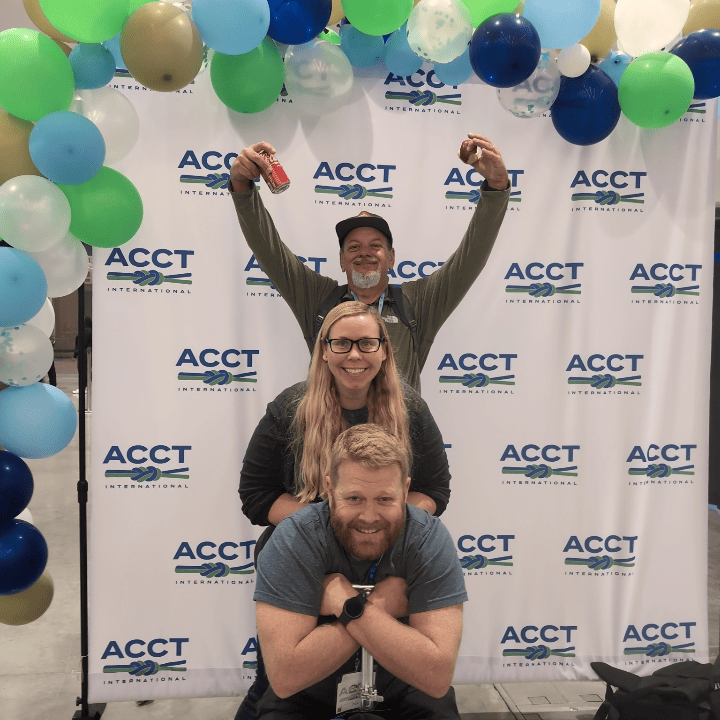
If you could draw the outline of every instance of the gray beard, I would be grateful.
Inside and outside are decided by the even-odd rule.
[[[352,281],[355,286],[361,289],[368,289],[376,286],[380,281],[381,276],[379,271],[375,271],[365,274],[360,273],[352,269],[351,274]]]

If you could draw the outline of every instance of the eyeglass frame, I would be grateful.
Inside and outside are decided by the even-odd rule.
[[[329,347],[331,352],[335,354],[349,354],[352,350],[354,345],[357,345],[358,351],[364,354],[370,354],[378,352],[383,343],[387,341],[385,337],[366,337],[355,340],[351,340],[347,338],[329,338],[325,337],[324,341]],[[378,347],[374,350],[363,350],[360,346],[360,342],[366,340],[378,340]],[[350,343],[350,348],[346,351],[336,351],[333,347],[332,343],[337,340],[339,340]]]

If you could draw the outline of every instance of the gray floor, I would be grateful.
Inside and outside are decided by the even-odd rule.
[[[0,719],[5,720],[70,720],[76,711],[75,701],[80,692],[79,554],[77,497],[78,449],[76,440],[61,453],[47,460],[29,461],[35,481],[35,491],[29,507],[34,521],[52,549],[47,567],[55,582],[55,599],[45,615],[33,623],[19,627],[0,625]],[[464,720],[590,720],[605,688],[600,682],[547,682],[464,685],[456,687],[460,710]],[[140,707],[131,702],[109,704],[102,715],[107,720],[166,720],[170,718],[187,718],[191,720],[232,720],[238,704],[237,697],[182,700],[164,700]],[[709,589],[710,650],[713,657],[717,655],[720,635],[720,514],[708,511],[710,538]],[[71,391],[78,387],[74,361],[61,359],[57,362],[59,387],[77,402]],[[92,414],[86,415],[89,441]]]

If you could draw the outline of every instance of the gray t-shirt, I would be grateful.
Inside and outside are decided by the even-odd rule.
[[[339,542],[331,526],[329,505],[326,499],[294,513],[280,523],[259,555],[254,600],[306,615],[319,616],[324,576],[340,572],[354,584],[369,584],[369,573],[375,562],[355,559]],[[388,576],[400,577],[406,581],[410,614],[444,608],[467,600],[462,570],[449,532],[439,519],[408,503],[406,507],[405,525],[397,540],[383,556],[376,569],[375,584]]]

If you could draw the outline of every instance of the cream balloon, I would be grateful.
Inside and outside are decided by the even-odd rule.
[[[39,312],[32,318],[25,323],[28,325],[32,325],[39,329],[44,333],[46,337],[50,338],[53,332],[55,325],[55,311],[49,298],[46,298],[45,302]]]
[[[618,43],[625,53],[635,57],[648,52],[658,51],[669,44],[681,31],[688,17],[689,7],[688,0],[617,0],[615,11],[614,20]]]
[[[590,51],[591,59],[594,63],[605,57],[615,43],[617,39],[614,23],[615,4],[614,0],[602,0],[601,10],[597,21],[595,25],[588,35],[579,42]]]
[[[344,18],[345,14],[341,4],[341,0],[332,0],[332,8],[330,17],[328,22],[328,26],[334,25]]]
[[[68,232],[57,244],[46,251],[38,253],[28,253],[40,266],[45,274],[48,285],[47,295],[51,298],[63,297],[77,290],[82,284],[87,276],[89,265],[89,259],[86,251],[81,242]]]
[[[687,20],[682,31],[683,36],[695,31],[703,29],[720,29],[720,0],[696,0],[691,5]]]
[[[33,175],[42,176],[34,164],[29,152],[29,138],[34,126],[31,122],[17,118],[0,109],[0,157],[2,161],[0,165],[0,185],[10,179],[20,175]]]
[[[107,86],[95,89],[76,90],[71,106],[70,111],[80,114],[89,119],[98,127],[104,139],[106,148],[105,165],[111,166],[126,157],[135,146],[139,137],[140,125],[138,114],[130,100],[118,90]]]
[[[54,583],[49,573],[45,571],[35,583],[25,590],[14,594],[0,596],[0,623],[8,625],[23,625],[35,621],[45,613],[51,604],[54,594]]]
[[[567,48],[563,48],[560,53],[557,60],[558,69],[562,75],[573,78],[582,75],[589,67],[591,60],[590,51],[583,45],[579,43]]]

